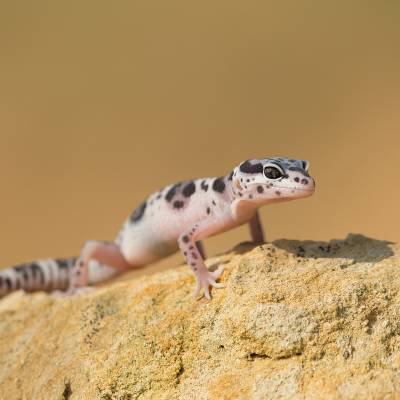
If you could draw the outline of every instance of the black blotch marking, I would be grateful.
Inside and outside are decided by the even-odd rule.
[[[254,174],[257,173],[262,173],[263,171],[263,165],[260,163],[253,164],[248,160],[244,162],[239,167],[241,172]]]
[[[192,181],[191,181],[183,188],[182,193],[185,197],[189,197],[195,192],[196,188],[195,183]]]
[[[183,253],[185,257],[187,254],[187,252],[185,251]]]
[[[212,203],[215,207],[216,206],[216,202],[213,200],[212,199]]]
[[[213,183],[213,190],[219,192],[219,193],[223,193],[225,189],[226,186],[224,181],[222,177],[218,177],[220,178],[216,178]]]
[[[19,279],[17,278],[16,282],[16,286],[15,289],[18,290],[21,288],[21,283]]]
[[[299,177],[296,177],[295,176],[294,181],[298,183],[300,181]]]
[[[43,272],[40,266],[36,263],[32,263],[30,266],[30,270],[31,268],[33,278],[36,279],[36,276],[39,275],[40,277],[40,283],[44,284],[45,280],[45,277]]]
[[[253,195],[251,194],[249,194],[248,198],[251,199],[253,199]]]
[[[257,192],[259,193],[263,193],[264,192],[264,188],[261,186],[257,186]]]
[[[198,258],[197,256],[193,251],[192,256],[196,261]]]
[[[165,198],[169,203],[172,200],[175,195],[177,190],[181,185],[183,183],[177,183],[169,189],[165,197]]]
[[[184,243],[188,243],[189,241],[189,237],[186,235],[185,234],[182,238],[182,239]]]
[[[208,215],[209,215],[211,211],[210,206],[209,208],[208,206],[206,211]]]
[[[191,263],[191,266],[194,267],[196,266],[196,263]]]
[[[146,201],[145,201],[141,204],[140,204],[138,208],[134,211],[130,217],[130,221],[133,223],[137,223],[138,222],[143,218],[147,205]]]
[[[230,181],[231,181],[233,177],[234,171],[232,170],[227,179]]]
[[[281,192],[279,191],[275,191],[276,195],[280,196],[281,194]]]
[[[176,201],[173,203],[173,207],[177,209],[179,209],[183,207],[184,206],[184,202],[182,201]]]
[[[209,186],[208,185],[204,179],[201,183],[201,189],[205,191],[206,193],[207,191]]]
[[[6,277],[5,280],[5,282],[7,289],[11,289],[12,285],[11,279],[8,277]]]
[[[239,191],[238,193],[241,198],[243,196],[242,192]]]
[[[156,198],[158,201],[162,196],[162,194],[160,193],[159,192]]]
[[[29,280],[28,279],[28,272],[25,264],[23,265],[21,265],[13,267],[13,268],[18,274],[22,275],[22,279],[25,281]]]

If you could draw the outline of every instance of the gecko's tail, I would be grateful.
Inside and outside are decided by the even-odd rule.
[[[66,290],[69,286],[71,271],[77,259],[75,256],[67,259],[46,259],[20,265],[4,269],[0,269],[0,297],[16,290],[22,289],[28,292],[37,291],[41,291]]]

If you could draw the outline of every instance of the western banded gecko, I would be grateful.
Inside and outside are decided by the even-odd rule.
[[[307,161],[276,157],[271,158],[247,160],[241,163],[226,176],[185,181],[168,186],[152,194],[128,217],[114,242],[96,241],[87,241],[83,247],[80,256],[67,259],[47,259],[0,270],[0,296],[21,288],[27,291],[43,290],[47,291],[62,290],[74,292],[93,284],[107,280],[127,270],[144,266],[173,253],[180,249],[188,265],[194,272],[197,282],[194,294],[197,297],[202,289],[206,298],[210,300],[210,287],[221,288],[222,284],[217,282],[223,271],[221,267],[211,273],[204,264],[204,254],[201,240],[245,223],[249,223],[252,240],[260,243],[265,240],[258,212],[258,208],[266,204],[307,197],[313,194],[315,187],[314,179],[308,173],[309,164]]]

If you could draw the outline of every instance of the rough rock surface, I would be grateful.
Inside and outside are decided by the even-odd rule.
[[[30,295],[18,292],[0,300],[0,399],[8,399],[257,399],[400,399],[400,246],[356,235],[350,235],[346,239],[328,242],[303,242],[282,240],[256,247],[249,244],[240,245],[230,253],[208,260],[208,266],[213,268],[222,263],[225,267],[223,278],[225,289],[214,290],[212,302],[204,300],[194,301],[191,296],[194,284],[192,273],[184,266],[154,275],[108,285],[92,293],[68,298],[58,298],[42,293]]]

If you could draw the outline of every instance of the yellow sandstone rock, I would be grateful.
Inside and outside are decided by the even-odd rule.
[[[61,299],[44,293],[29,295],[19,291],[0,300],[0,399],[18,399],[213,399],[400,399],[400,249],[398,245],[351,234],[344,240],[334,240],[330,242],[303,242],[282,240],[256,247],[249,244],[240,245],[228,254],[208,260],[210,269],[224,263],[224,289],[213,290],[213,301],[191,299],[195,278],[186,266],[134,280],[113,283],[92,293]]]

